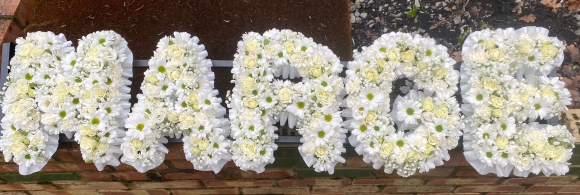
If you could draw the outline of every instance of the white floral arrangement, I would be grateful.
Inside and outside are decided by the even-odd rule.
[[[346,81],[346,90],[348,94],[346,100],[347,108],[343,113],[348,120],[344,124],[353,132],[348,141],[355,147],[356,152],[363,156],[363,160],[368,163],[372,162],[375,170],[383,166],[385,173],[391,173],[396,169],[398,175],[405,177],[415,174],[417,170],[424,172],[443,164],[443,160],[449,160],[448,150],[455,148],[462,133],[463,123],[458,102],[453,95],[457,90],[457,85],[459,81],[459,72],[453,69],[455,61],[450,58],[445,47],[436,44],[433,39],[410,34],[397,32],[383,35],[368,47],[363,47],[363,52],[355,52],[353,61],[349,63]],[[398,96],[394,102],[394,108],[391,112],[389,99],[394,80],[405,77],[415,81],[414,88],[404,97]]]
[[[548,37],[548,29],[536,27],[525,27],[517,30],[511,29],[484,30],[472,33],[466,40],[462,49],[464,62],[461,72],[461,91],[465,103],[461,106],[466,118],[466,127],[464,131],[464,153],[468,162],[481,174],[495,173],[500,177],[508,177],[513,169],[513,174],[520,177],[526,177],[531,173],[537,174],[541,172],[548,176],[552,174],[563,175],[568,171],[568,161],[571,157],[574,146],[574,137],[564,126],[541,125],[534,121],[541,119],[546,120],[556,116],[571,103],[570,93],[557,78],[552,78],[545,76],[562,63],[564,46],[557,38]]]
[[[128,130],[127,134],[121,147],[124,154],[121,161],[134,167],[140,172],[145,172],[160,165],[163,161],[168,150],[163,144],[167,142],[166,136],[181,138],[183,134],[184,150],[186,159],[192,162],[196,170],[206,171],[213,170],[216,174],[231,158],[229,151],[230,142],[226,138],[229,134],[229,122],[224,116],[226,112],[225,108],[220,105],[221,99],[215,97],[219,93],[214,88],[215,75],[210,69],[212,65],[211,60],[206,59],[207,53],[204,46],[198,44],[199,39],[184,32],[174,32],[174,37],[163,37],[157,44],[157,49],[149,62],[149,68],[145,73],[144,81],[141,86],[143,93],[137,96],[139,100],[133,109],[125,126]]]
[[[279,136],[274,133],[277,129],[274,125],[278,120],[283,126],[287,119],[290,128],[297,127],[299,133],[303,136],[300,141],[304,144],[297,148],[308,166],[313,167],[318,172],[325,171],[332,174],[337,163],[346,161],[340,154],[346,151],[343,145],[347,130],[341,127],[342,119],[339,107],[342,103],[343,91],[343,81],[338,75],[342,70],[343,66],[336,55],[328,48],[316,43],[302,34],[288,30],[271,29],[262,35],[252,32],[243,35],[243,40],[239,42],[232,68],[234,89],[228,92],[228,103],[233,141],[231,149],[234,162],[243,170],[253,170],[259,173],[264,171],[266,165],[274,162],[273,152],[278,148],[274,141]],[[303,77],[302,82],[294,84],[289,81],[276,80],[275,76],[286,78]]]
[[[64,57],[74,50],[71,42],[66,40],[63,34],[56,35],[51,32],[34,32],[27,34],[26,38],[19,37],[16,41],[16,54],[12,59],[8,68],[12,72],[8,74],[7,81],[2,91],[2,112],[6,115],[1,119],[2,133],[0,140],[0,149],[3,153],[6,163],[12,159],[19,165],[19,174],[28,175],[41,170],[45,166],[57,149],[58,145],[58,131],[51,131],[51,123],[47,122],[47,117],[59,113],[55,112],[69,104],[57,91],[52,89],[65,77],[61,64]],[[48,104],[43,100],[50,99]]]
[[[65,106],[59,108],[57,117],[59,121],[54,127],[70,138],[74,131],[75,139],[79,143],[83,159],[88,163],[94,163],[98,170],[102,170],[107,165],[118,166],[120,163],[118,159],[122,153],[119,147],[125,134],[123,126],[130,108],[130,88],[126,86],[132,83],[127,79],[132,76],[133,55],[126,42],[120,35],[113,31],[97,31],[81,38],[76,52],[66,56],[62,65],[64,72],[55,89],[64,96]],[[40,102],[46,104],[51,101]]]

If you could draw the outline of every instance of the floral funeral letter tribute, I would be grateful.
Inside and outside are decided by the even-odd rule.
[[[424,172],[443,164],[443,160],[449,160],[448,150],[456,148],[463,126],[459,105],[454,96],[459,78],[459,72],[453,69],[454,60],[450,58],[445,47],[435,44],[435,40],[417,35],[413,37],[407,33],[390,33],[383,35],[369,47],[363,48],[362,53],[355,53],[353,62],[349,63],[346,80],[346,90],[348,94],[346,101],[348,109],[343,112],[344,116],[349,119],[345,123],[352,131],[349,141],[358,153],[362,155],[365,162],[372,163],[374,168],[378,169],[383,166],[386,173],[391,173],[395,169],[400,176],[407,177],[412,175],[417,171]],[[390,110],[389,94],[391,93],[393,81],[402,76],[415,81],[415,87],[404,97],[399,96],[395,101],[393,111]]]
[[[62,112],[67,113],[66,109],[74,109],[72,100],[68,95],[70,89],[66,81],[71,79],[62,64],[64,58],[74,51],[71,42],[66,40],[63,34],[56,35],[51,32],[28,33],[26,38],[17,38],[16,55],[12,59],[9,66],[10,72],[3,89],[2,112],[6,115],[1,119],[2,131],[2,136],[0,140],[0,148],[3,152],[6,163],[12,159],[19,165],[19,174],[28,175],[38,171],[44,167],[56,151],[58,146],[59,133],[71,131],[75,128],[66,128],[73,126],[70,121],[58,114]],[[73,92],[78,93],[78,90]]]
[[[508,177],[512,171],[517,176],[526,177],[531,173],[538,174],[542,172],[546,175],[563,175],[569,170],[567,161],[571,158],[574,138],[565,126],[539,125],[535,119],[550,119],[566,108],[571,102],[570,93],[557,78],[550,78],[545,76],[563,61],[563,44],[556,38],[548,36],[548,29],[533,27],[525,27],[517,30],[511,28],[479,31],[471,34],[465,42],[462,49],[464,62],[461,72],[461,90],[465,104],[462,105],[463,112],[467,116],[464,140],[465,156],[468,162],[481,174],[494,173],[501,177]]]
[[[162,38],[157,45],[157,49],[149,62],[149,68],[145,73],[145,77],[141,87],[143,94],[137,95],[138,103],[134,106],[126,124],[128,132],[121,147],[124,154],[121,161],[133,166],[141,173],[161,165],[168,150],[162,144],[167,142],[166,135],[179,138],[183,135],[184,149],[186,159],[192,162],[195,169],[205,171],[212,170],[216,173],[220,171],[224,164],[232,158],[229,152],[229,142],[226,138],[229,134],[229,121],[223,117],[227,112],[220,104],[222,100],[215,97],[219,93],[214,88],[214,74],[211,70],[212,62],[205,58],[208,54],[204,46],[198,44],[199,39],[184,32],[175,32],[173,37]]]
[[[120,35],[113,31],[100,31],[89,34],[80,40],[76,53],[65,57],[63,67],[67,73],[63,81],[64,85],[62,90],[69,90],[64,100],[69,103],[57,115],[64,120],[71,120],[71,124],[66,123],[68,129],[76,130],[75,139],[79,143],[83,159],[88,163],[94,163],[98,170],[102,170],[107,165],[118,166],[120,163],[118,159],[122,153],[120,145],[125,134],[123,126],[130,108],[130,90],[127,86],[132,83],[127,79],[132,76],[133,55],[126,42]],[[69,133],[63,132],[69,137]]]
[[[273,152],[278,148],[274,141],[277,137],[275,124],[278,120],[283,126],[287,120],[290,128],[297,127],[299,132],[303,137],[300,141],[304,144],[297,148],[308,166],[313,166],[317,172],[326,171],[332,174],[337,163],[346,161],[340,156],[345,150],[343,146],[346,130],[341,127],[342,120],[339,108],[342,102],[343,81],[338,75],[343,68],[337,56],[328,48],[316,43],[302,34],[288,30],[280,30],[272,29],[262,35],[252,32],[243,35],[243,40],[239,42],[232,68],[234,88],[228,95],[228,105],[230,113],[232,136],[235,140],[232,144],[232,160],[243,170],[253,170],[259,173],[264,171],[266,164],[274,162]],[[294,84],[287,80],[283,81],[273,78],[281,75],[285,78],[303,77],[302,82]]]

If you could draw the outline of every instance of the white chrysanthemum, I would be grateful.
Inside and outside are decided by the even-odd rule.
[[[424,111],[421,109],[421,105],[417,102],[412,100],[406,100],[398,103],[398,110],[397,114],[398,120],[402,121],[406,124],[410,124],[412,125],[417,124],[417,120],[421,118],[421,113]]]

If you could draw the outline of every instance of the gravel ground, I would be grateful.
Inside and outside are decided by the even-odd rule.
[[[489,28],[519,28],[525,26],[537,26],[546,28],[550,30],[550,36],[554,36],[565,42],[566,47],[564,64],[558,70],[558,74],[565,83],[567,88],[571,91],[573,103],[569,108],[580,108],[580,96],[578,92],[580,85],[580,31],[580,0],[568,0],[564,2],[560,0],[408,0],[351,0],[350,15],[352,26],[353,48],[360,51],[361,47],[371,45],[373,41],[385,33],[396,31],[401,32],[418,33],[424,36],[432,37],[439,43],[449,48],[449,52],[457,61],[461,61],[460,49],[464,40],[471,32]],[[416,9],[416,15],[412,12],[414,5]],[[400,81],[403,85],[410,82]]]

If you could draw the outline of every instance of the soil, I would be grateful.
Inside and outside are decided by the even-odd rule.
[[[566,0],[563,4],[550,4],[543,0],[420,0],[416,16],[408,15],[416,0],[351,0],[351,12],[352,34],[354,42],[354,48],[360,51],[362,47],[371,45],[381,34],[395,31],[415,33],[434,38],[438,43],[447,47],[450,55],[458,54],[465,39],[472,32],[488,28],[492,29],[499,28],[518,28],[526,26],[537,26],[547,28],[550,36],[557,37],[567,45],[575,45],[565,52],[565,59],[561,67],[556,71],[572,94],[573,104],[568,108],[580,108],[579,80],[580,62],[579,40],[580,30],[580,15],[577,8],[571,9],[573,5],[568,5]],[[460,62],[462,57],[453,57]]]

